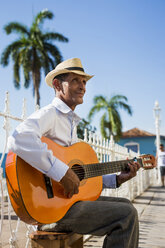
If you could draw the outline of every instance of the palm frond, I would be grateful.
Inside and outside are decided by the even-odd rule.
[[[25,50],[22,50],[21,54],[21,58],[23,58],[21,62],[23,68],[24,80],[24,87],[27,88],[29,87],[30,83],[30,76],[31,66],[32,50],[27,48],[23,49]]]
[[[8,24],[4,26],[4,30],[5,30],[7,34],[9,34],[13,32],[23,34],[21,35],[25,35],[29,36],[29,32],[27,27],[26,26],[21,24],[17,22],[12,22],[8,23]]]
[[[100,111],[102,107],[103,106],[96,105],[92,107],[88,115],[89,122],[90,120],[91,122],[93,115],[94,117],[94,114]]]
[[[30,73],[24,70],[24,87],[27,88],[29,87],[30,83]]]
[[[106,138],[107,140],[107,135],[105,126],[106,120],[106,114],[104,113],[100,121],[100,128],[102,137]]]
[[[20,83],[18,83],[14,78],[14,85],[16,89],[20,89]]]
[[[127,104],[123,102],[120,102],[119,100],[118,105],[118,106],[126,111],[127,111],[128,114],[132,115],[133,112],[131,106],[130,106]]]
[[[95,96],[93,100],[94,104],[97,104],[98,102],[102,102],[102,104],[105,104],[107,102],[105,97],[101,95],[97,95],[99,96]]]
[[[54,66],[55,66],[61,62],[62,62],[63,59],[61,53],[57,47],[57,46],[54,45],[46,42],[44,44],[45,49],[53,58],[54,62]]]
[[[94,104],[94,105],[90,111],[88,115],[88,119],[91,120],[95,113],[99,112],[101,110],[106,110],[108,108],[108,104],[105,98],[106,97],[104,97],[100,95],[99,96],[95,96],[93,100]]]
[[[14,63],[13,67],[14,79],[14,84],[16,88],[20,88],[20,63],[21,57],[19,52],[15,51],[16,52],[13,52],[12,56]]]
[[[36,27],[40,24],[42,24],[45,19],[52,19],[54,16],[52,12],[47,10],[48,9],[45,9],[43,10],[37,14],[33,22],[32,26],[35,27]]]
[[[49,32],[50,33],[46,33],[42,35],[43,40],[45,41],[54,40],[64,42],[68,42],[69,41],[68,38],[67,38],[61,34],[57,33]]]
[[[123,100],[127,102],[128,100],[126,96],[122,95],[116,95],[112,96],[110,100],[112,101],[110,102],[118,102],[119,100]]]
[[[1,63],[3,66],[7,66],[9,62],[9,59],[12,54],[19,49],[20,49],[21,45],[22,45],[22,41],[21,40],[17,40],[5,48],[1,56]]]
[[[14,84],[17,89],[21,88],[20,87],[20,72],[19,59],[19,55],[17,60],[15,60],[15,61],[13,69],[14,77]]]
[[[44,71],[45,75],[51,70],[54,69],[55,65],[54,67],[54,62],[50,57],[46,56],[42,56],[41,63],[41,65]]]

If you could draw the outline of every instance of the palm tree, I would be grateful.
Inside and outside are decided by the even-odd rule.
[[[41,74],[42,70],[46,74],[62,61],[62,55],[57,46],[53,45],[51,41],[57,41],[68,42],[68,39],[61,34],[54,32],[43,32],[42,25],[45,19],[51,19],[54,17],[53,13],[47,10],[43,10],[37,14],[33,21],[31,26],[29,27],[17,22],[11,22],[3,27],[7,34],[16,33],[19,35],[18,39],[13,42],[5,48],[2,54],[1,59],[1,64],[6,67],[9,63],[11,57],[14,63],[13,67],[14,77],[14,84],[16,88],[20,88],[20,71],[22,67],[24,78],[24,87],[27,88],[29,87],[32,78],[33,84],[33,94],[35,97],[35,104],[40,105],[40,97],[39,90],[41,79]]]
[[[82,119],[77,127],[77,132],[78,138],[82,139],[83,141],[84,137],[84,131],[86,128],[88,132],[90,131],[94,133],[96,131],[96,127],[91,126],[89,121],[85,120],[87,119],[82,118]]]
[[[128,101],[126,96],[120,95],[116,95],[112,96],[109,100],[105,97],[100,95],[101,96],[95,96],[93,102],[94,100],[94,105],[91,109],[88,116],[88,117],[91,122],[92,117],[98,112],[102,110],[104,111],[104,113],[102,117],[101,116],[100,125],[101,133],[104,138],[110,138],[110,135],[113,135],[115,140],[116,141],[120,139],[122,132],[122,123],[120,115],[118,109],[122,108],[128,112],[128,114],[132,115],[132,111],[130,106],[126,103]]]

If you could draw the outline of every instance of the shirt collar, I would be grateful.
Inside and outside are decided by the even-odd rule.
[[[81,119],[78,115],[73,112],[71,108],[67,105],[60,99],[56,97],[55,97],[52,102],[52,105],[56,107],[59,111],[65,114],[71,114],[76,122],[78,123]]]

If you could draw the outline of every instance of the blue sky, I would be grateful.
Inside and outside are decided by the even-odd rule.
[[[46,8],[54,13],[55,16],[53,20],[44,21],[43,29],[61,33],[69,38],[69,43],[56,43],[65,59],[73,57],[80,57],[87,73],[96,75],[87,83],[87,92],[84,100],[84,104],[79,106],[76,111],[81,117],[86,118],[92,105],[93,97],[100,94],[110,98],[114,94],[121,94],[126,96],[133,110],[133,116],[129,116],[124,111],[120,111],[122,119],[124,131],[136,127],[150,132],[155,133],[155,129],[153,113],[154,102],[158,99],[161,109],[161,134],[165,136],[165,113],[164,109],[165,103],[165,17],[165,0],[138,0],[133,1],[129,0],[85,0],[81,1],[71,0],[30,0],[26,1],[16,0],[15,1],[8,0],[1,2],[0,29],[0,54],[6,46],[16,39],[16,35],[6,35],[3,29],[4,25],[12,21],[17,21],[29,26],[31,25],[33,18],[38,12]],[[10,91],[10,110],[13,115],[21,116],[22,100],[25,96],[27,100],[27,114],[30,115],[34,110],[34,99],[32,95],[32,86],[28,89],[21,88],[20,90],[16,90],[13,85],[12,60],[7,68],[0,66],[1,83],[0,94],[0,111],[3,111],[4,107],[5,92]],[[40,88],[41,100],[41,106],[48,104],[54,98],[54,93],[52,89],[46,86],[43,75]],[[93,119],[92,125],[96,126],[99,133],[99,122],[100,114]],[[3,124],[1,116],[0,121],[0,137],[4,137],[2,126]],[[12,122],[13,127],[17,124]]]

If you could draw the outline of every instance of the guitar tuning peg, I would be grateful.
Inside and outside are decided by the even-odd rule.
[[[137,162],[137,158],[135,156],[133,159],[134,162]]]

